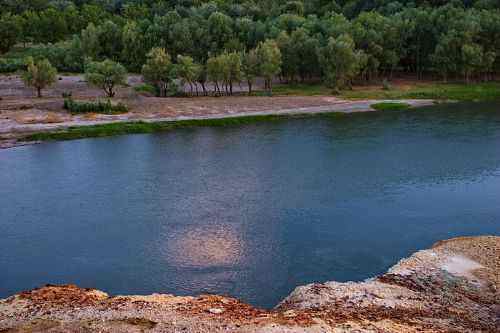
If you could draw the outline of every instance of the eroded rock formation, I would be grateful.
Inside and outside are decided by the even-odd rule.
[[[223,332],[454,332],[500,332],[500,237],[486,236],[453,239],[437,243],[431,249],[420,251],[391,268],[386,274],[364,282],[311,284],[297,288],[272,311],[257,309],[231,298],[218,296],[182,297],[155,294],[147,296],[122,296],[110,297],[104,292],[72,286],[49,286],[21,293],[0,301],[0,332]]]

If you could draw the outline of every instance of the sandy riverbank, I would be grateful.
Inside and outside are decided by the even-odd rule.
[[[308,115],[333,112],[346,113],[376,111],[370,106],[381,101],[375,100],[348,101],[326,96],[320,96],[298,97],[294,96],[272,97],[238,97],[169,98],[139,97],[127,102],[130,108],[130,112],[118,115],[100,115],[96,114],[78,115],[72,115],[57,109],[57,102],[51,101],[45,105],[41,104],[30,105],[22,107],[16,105],[9,108],[9,104],[4,104],[4,112],[0,107],[0,148],[7,148],[30,143],[23,140],[26,136],[34,133],[55,131],[74,126],[92,126],[102,124],[142,121],[151,123],[184,120],[217,119],[240,117],[272,115]],[[403,100],[391,102],[399,102],[408,104],[414,107],[433,105],[433,100]]]
[[[459,332],[500,332],[500,237],[486,236],[457,238],[437,243],[431,249],[420,251],[408,258],[402,260],[383,275],[367,281],[346,283],[330,282],[299,287],[273,310],[269,311],[254,308],[231,298],[211,295],[195,297],[177,297],[172,295],[126,296],[110,297],[103,292],[91,289],[81,289],[75,286],[49,286],[19,294],[0,301],[0,332],[228,332]]]
[[[55,85],[43,91],[43,98],[35,98],[33,90],[24,86],[18,75],[0,75],[0,148],[7,148],[34,142],[24,142],[23,138],[34,133],[55,131],[74,126],[92,126],[102,124],[139,121],[150,122],[159,122],[196,119],[218,119],[222,118],[265,115],[286,115],[309,114],[328,112],[360,112],[375,111],[369,106],[381,100],[345,100],[331,96],[247,96],[243,93],[237,96],[176,98],[160,98],[149,96],[136,92],[134,88],[142,83],[140,76],[132,75],[128,76],[128,86],[118,88],[114,101],[124,103],[129,109],[129,113],[117,115],[92,114],[72,115],[63,109],[63,93],[71,93],[75,100],[92,101],[103,97],[103,92],[87,85],[82,75],[61,75]],[[415,106],[432,105],[432,100],[403,100],[402,102]],[[244,86],[238,89],[244,91]],[[260,87],[257,83],[256,90]]]

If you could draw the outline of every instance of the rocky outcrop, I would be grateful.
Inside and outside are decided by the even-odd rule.
[[[177,297],[172,295],[126,296],[111,297],[100,291],[72,286],[49,286],[21,293],[0,301],[0,332],[223,332],[493,332],[500,332],[500,237],[487,236],[453,239],[437,243],[431,249],[420,251],[398,263],[384,275],[362,282],[312,284],[298,287],[272,311],[257,309],[231,298],[209,295],[194,297]]]

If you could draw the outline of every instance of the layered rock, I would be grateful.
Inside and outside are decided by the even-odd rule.
[[[269,311],[255,308],[231,298],[209,295],[194,297],[179,297],[171,295],[127,296],[110,297],[103,292],[69,285],[63,286],[49,286],[21,293],[0,301],[0,332],[243,332],[500,332],[500,237],[486,236],[454,239],[437,243],[431,249],[420,251],[400,262],[383,275],[363,282],[311,284],[297,288],[273,310]]]

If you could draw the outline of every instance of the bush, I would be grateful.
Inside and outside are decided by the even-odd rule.
[[[186,95],[181,87],[181,83],[180,81],[176,79],[171,81],[167,89],[166,96],[169,97],[182,97],[186,96]]]
[[[392,88],[392,87],[389,81],[385,78],[384,78],[382,82],[382,89],[385,90],[391,90]]]
[[[159,93],[157,87],[154,86],[149,84],[144,84],[134,87],[135,92],[142,93],[148,95],[155,96],[159,96]]]
[[[403,110],[411,108],[411,105],[407,104],[408,103],[392,102],[379,102],[381,103],[377,103],[370,105],[370,107],[378,111],[396,111]]]
[[[62,92],[62,97],[66,99],[71,98],[72,96],[72,92],[70,91],[66,91]]]
[[[66,72],[83,72],[83,68],[84,60],[77,39],[51,44],[38,44],[30,46],[26,48],[17,48],[12,50],[6,54],[4,59],[0,59],[0,72],[14,72],[18,70],[24,69],[24,60],[29,57],[33,57],[35,60],[48,59],[53,66],[59,71]]]
[[[110,100],[108,100],[105,102],[100,101],[94,102],[77,102],[70,98],[64,99],[64,108],[70,112],[75,114],[90,113],[115,114],[124,113],[128,112],[128,108],[124,104],[120,103],[116,104],[112,104]]]
[[[0,59],[0,73],[12,73],[25,69],[25,64],[23,60],[24,59],[20,59],[2,58],[4,59]]]

